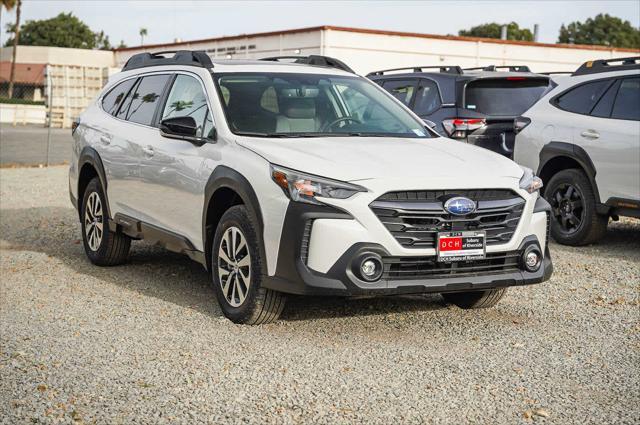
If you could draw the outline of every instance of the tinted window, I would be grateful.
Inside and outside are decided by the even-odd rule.
[[[414,103],[414,112],[419,115],[426,115],[431,113],[440,107],[441,105],[440,97],[437,85],[434,81],[428,80],[421,80],[417,90],[416,97]]]
[[[498,79],[481,79],[472,81],[468,83],[465,89],[465,98],[464,107],[487,115],[502,116],[515,116],[520,115],[532,106],[541,96],[545,91],[549,83],[547,79],[519,77],[509,77]]]
[[[127,95],[129,91],[134,84],[137,79],[133,78],[125,81],[115,86],[108,94],[103,97],[102,104],[103,110],[112,115],[115,115],[118,107],[123,98]]]
[[[410,104],[413,94],[415,90],[415,81],[409,80],[405,80],[403,81],[388,81],[383,84],[384,89],[390,92],[394,97],[402,102],[406,105]]]
[[[193,117],[198,125],[198,129],[196,133],[196,137],[203,137],[204,128],[209,112],[205,94],[200,83],[196,78],[184,75],[178,75],[175,80],[172,87],[163,111],[162,119],[187,116]],[[212,127],[213,126],[209,126],[209,131]],[[208,135],[204,134],[205,138]]]
[[[640,78],[630,78],[628,79],[623,79],[617,94],[611,116],[617,119],[640,120]]]
[[[598,117],[609,118],[610,117],[614,101],[620,85],[619,80],[617,82],[611,85],[600,99],[596,105],[593,109],[590,114],[592,116]]]
[[[560,96],[557,100],[557,106],[566,111],[584,114],[588,114],[592,109],[601,96],[608,87],[612,80],[601,80],[581,85]]]
[[[124,112],[124,119],[134,122],[147,125],[151,125],[158,101],[163,91],[169,76],[167,75],[156,75],[152,76],[143,77],[141,81],[136,88],[130,102],[127,106],[126,111],[120,111],[119,116]]]

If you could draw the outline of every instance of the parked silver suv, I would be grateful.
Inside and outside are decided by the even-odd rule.
[[[74,153],[69,175],[72,202],[78,207],[86,254],[95,265],[116,265],[126,260],[132,238],[156,241],[174,251],[185,253],[212,272],[215,291],[223,313],[234,322],[255,324],[273,321],[284,308],[284,293],[346,296],[441,292],[447,300],[466,309],[494,306],[509,286],[539,283],[549,278],[553,267],[547,246],[548,204],[537,194],[543,183],[528,169],[490,151],[442,139],[393,96],[335,59],[315,56],[295,59],[296,63],[271,61],[213,61],[203,52],[181,51],[170,57],[145,53],[133,56],[76,123]]]

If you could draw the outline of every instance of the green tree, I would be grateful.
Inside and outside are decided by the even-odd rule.
[[[140,28],[139,34],[141,38],[141,45],[145,44],[144,43],[144,38],[147,34],[148,36],[148,32],[146,28]]]
[[[13,26],[14,30],[12,31],[14,35],[13,40],[7,40],[7,46],[11,45],[13,46],[12,55],[12,59],[10,71],[10,77],[8,91],[8,97],[12,99],[15,77],[15,69],[17,49],[20,36],[20,27],[21,5],[21,0],[2,0],[2,7],[0,7],[0,13],[3,7],[9,11],[16,7],[16,22]]]
[[[560,29],[558,43],[600,45],[627,48],[640,48],[640,30],[636,28],[628,21],[623,21],[622,19],[605,14],[599,14],[594,18],[589,18],[584,22],[575,21],[566,26],[563,24]]]
[[[20,27],[20,45],[45,46],[49,46],[94,49],[111,49],[111,45],[108,38],[103,31],[95,33],[84,23],[71,13],[61,13],[53,18],[41,20],[30,20]],[[15,25],[7,25],[7,32],[14,33]],[[15,38],[10,38],[6,44],[8,46],[13,44]]]
[[[500,39],[501,37],[501,29],[503,25],[498,23],[488,23],[473,27],[468,30],[460,30],[458,35],[463,36]],[[524,28],[520,28],[518,24],[514,22],[507,24],[507,39],[512,40],[533,41],[533,33],[528,29]]]

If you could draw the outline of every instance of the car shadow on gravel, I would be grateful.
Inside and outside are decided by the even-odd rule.
[[[170,252],[160,247],[136,241],[132,246],[130,261],[123,266],[111,267],[97,267],[91,264],[85,256],[81,240],[77,214],[72,209],[59,207],[0,210],[0,237],[2,250],[27,251],[40,252],[57,259],[77,273],[95,278],[109,283],[213,316],[222,316],[216,302],[209,275],[202,266],[183,255]],[[356,299],[349,299],[334,297],[291,297],[282,316],[283,320],[294,321],[324,318],[382,315],[398,312],[431,311],[446,308],[441,297],[436,294],[423,296],[402,296]],[[554,244],[552,253],[569,249],[593,250],[596,255],[620,258],[640,258],[640,228],[637,223],[623,222],[612,225],[605,239],[596,245],[578,248],[566,247]]]
[[[128,262],[122,266],[108,267],[97,267],[90,263],[84,254],[77,214],[72,209],[58,207],[0,210],[0,228],[1,250],[40,252],[58,260],[78,274],[93,277],[101,281],[198,311],[209,316],[221,316],[210,280],[210,276],[202,266],[187,257],[141,241],[134,241]],[[293,296],[288,301],[282,316],[283,320],[293,321],[320,318],[380,315],[398,312],[435,310],[444,307],[441,296],[387,297],[359,299],[348,299],[336,297],[301,297]]]

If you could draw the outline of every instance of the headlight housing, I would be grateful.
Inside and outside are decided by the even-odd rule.
[[[360,186],[329,179],[278,166],[271,164],[271,176],[275,183],[282,188],[286,195],[293,201],[314,204],[322,204],[315,197],[342,199],[346,199],[358,192],[365,192],[368,190]]]
[[[536,176],[532,170],[526,167],[521,167],[524,173],[519,182],[519,187],[526,190],[530,193],[534,193],[543,187],[543,181],[537,176]]]

